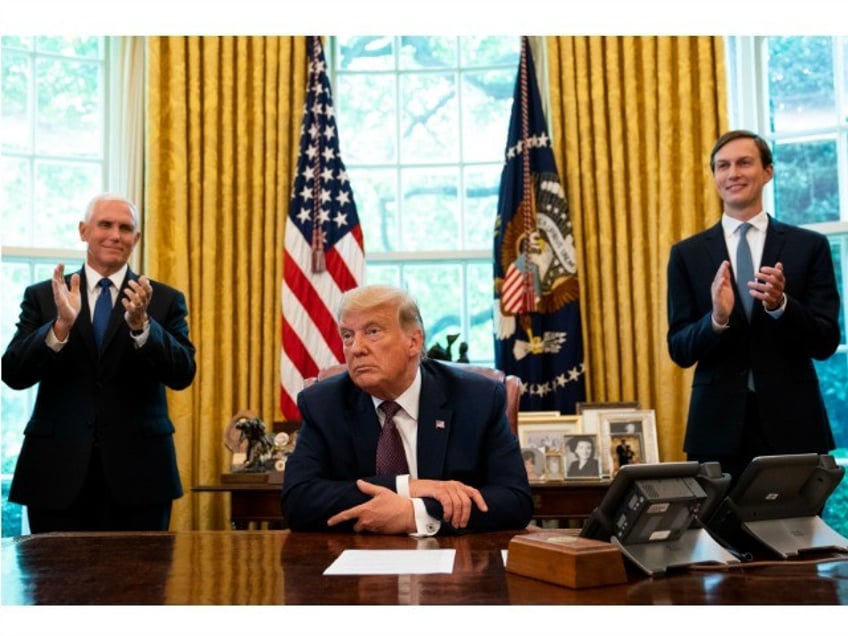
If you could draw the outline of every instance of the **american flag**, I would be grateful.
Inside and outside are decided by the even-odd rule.
[[[342,347],[335,318],[335,308],[341,293],[357,286],[363,280],[364,264],[363,237],[350,184],[341,157],[330,86],[320,37],[311,36],[306,39],[310,62],[307,94],[301,131],[299,156],[286,226],[282,289],[281,411],[286,420],[300,419],[295,400],[305,378],[315,376],[320,369],[343,361]]]
[[[515,91],[500,188],[494,245],[495,295],[495,360],[497,368],[520,377],[524,386],[520,406],[523,411],[555,410],[565,413],[574,413],[576,402],[585,400],[584,371],[579,298],[579,281],[570,214],[552,152],[527,36],[522,38],[522,51]]]

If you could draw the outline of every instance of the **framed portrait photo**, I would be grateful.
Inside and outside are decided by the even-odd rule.
[[[614,476],[622,465],[654,463],[659,462],[659,458],[654,409],[620,413],[600,413],[601,455],[609,467],[609,475]]]
[[[599,451],[598,436],[594,434],[577,434],[566,438],[565,445],[565,462],[565,479],[599,479],[602,474],[602,464]]]

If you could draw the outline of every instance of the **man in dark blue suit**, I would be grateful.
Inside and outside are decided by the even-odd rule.
[[[92,530],[168,530],[172,500],[182,495],[173,440],[174,427],[168,415],[165,388],[180,389],[189,386],[195,374],[194,348],[188,337],[187,310],[182,292],[133,273],[127,262],[140,237],[137,209],[123,196],[101,195],[93,199],[79,228],[80,239],[88,245],[83,270],[65,277],[63,264],[56,267],[52,279],[26,289],[16,332],[2,359],[2,380],[14,390],[39,385],[34,410],[26,428],[9,495],[10,501],[26,505],[32,532]],[[103,327],[100,344],[96,343],[94,316]],[[95,310],[99,298],[102,311]]]
[[[302,422],[295,451],[287,462],[282,495],[283,511],[292,530],[348,530],[378,533],[426,535],[524,528],[533,514],[530,490],[518,443],[505,418],[506,393],[502,383],[423,358],[424,332],[418,306],[408,294],[393,287],[374,285],[347,291],[337,314],[348,372],[321,380],[297,396]],[[396,433],[400,467],[383,467],[382,449]],[[382,414],[388,403],[394,403],[389,414]]]
[[[753,132],[738,130],[725,133],[714,145],[710,161],[717,191],[724,204],[720,223],[673,246],[668,265],[668,346],[672,360],[684,368],[696,364],[684,448],[691,461],[718,461],[735,480],[754,456],[810,452],[823,453],[835,447],[812,359],[824,360],[834,353],[840,340],[838,321],[839,300],[830,248],[826,236],[776,221],[763,210],[762,191],[773,175],[772,153],[767,143]],[[751,277],[738,276],[748,259]],[[741,241],[745,241],[743,256],[737,256]]]

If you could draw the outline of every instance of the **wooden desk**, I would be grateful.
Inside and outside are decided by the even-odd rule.
[[[515,605],[575,604],[796,605],[848,603],[848,560],[817,563],[792,561],[721,570],[684,570],[653,579],[631,570],[628,584],[573,590],[505,572],[502,555],[515,531],[416,540],[410,537],[276,531],[201,531],[170,533],[58,533],[2,539],[2,588],[4,605],[52,604],[141,605]],[[452,574],[351,576],[323,576],[323,571],[346,549],[412,549],[453,548],[457,551]],[[324,610],[324,621],[335,615]]]
[[[538,520],[555,520],[574,523],[580,525],[600,503],[610,484],[609,480],[597,481],[575,481],[564,482],[532,482],[531,487],[534,506],[534,518]],[[229,493],[231,510],[230,518],[233,529],[247,529],[257,524],[274,529],[286,528],[282,514],[280,500],[281,485],[262,483],[226,483],[220,484],[194,486],[192,492],[218,492]]]

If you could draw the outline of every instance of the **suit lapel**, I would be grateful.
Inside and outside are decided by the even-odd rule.
[[[426,367],[422,366],[422,382],[419,400],[419,413],[417,429],[417,451],[418,478],[438,479],[442,478],[448,439],[451,432],[453,411],[445,406],[446,396],[442,387],[437,381],[434,375],[428,371]]]
[[[81,310],[76,322],[74,326],[77,331],[84,342],[86,347],[94,360],[97,361],[98,355],[92,325],[92,317],[91,310],[88,299],[88,284],[84,265],[79,272],[80,280]]]
[[[105,333],[101,355],[105,354],[112,340],[118,331],[123,321],[123,316],[125,312],[121,300],[124,296],[124,291],[128,286],[128,280],[137,280],[138,277],[128,268],[124,279],[119,290],[110,316],[110,320]]]
[[[729,260],[723,229],[720,222],[707,231],[704,235],[704,245],[710,260],[710,268],[714,275],[722,261]]]
[[[361,466],[364,474],[376,474],[376,448],[380,430],[380,426],[371,396],[358,388],[354,387],[351,402],[349,406],[351,415],[353,442],[357,465]]]
[[[772,266],[778,262],[785,242],[785,233],[782,224],[776,221],[769,216],[768,223],[761,261],[760,265],[767,265]]]

